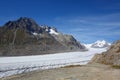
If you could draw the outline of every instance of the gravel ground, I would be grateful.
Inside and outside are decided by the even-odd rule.
[[[39,71],[35,71],[23,74],[16,75],[0,79],[1,80],[120,80],[120,69],[114,69],[110,66],[108,65],[104,65],[95,63],[93,64],[88,64],[84,66],[71,66],[62,68],[54,69]]]

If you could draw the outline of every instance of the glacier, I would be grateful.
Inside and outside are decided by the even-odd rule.
[[[89,51],[81,52],[69,52],[59,53],[53,54],[39,55],[25,56],[5,57],[0,57],[0,78],[13,75],[16,74],[24,73],[27,72],[35,70],[43,70],[53,68],[57,68],[66,66],[71,65],[83,65],[87,64],[90,59],[91,61],[91,59],[95,54],[99,54],[107,50],[105,49],[107,48],[102,48],[98,49],[94,48],[90,48]]]

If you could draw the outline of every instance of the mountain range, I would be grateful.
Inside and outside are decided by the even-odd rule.
[[[85,50],[85,46],[81,45],[72,35],[65,34],[58,32],[56,28],[50,26],[44,25],[38,25],[33,19],[25,17],[22,17],[17,20],[13,21],[9,21],[2,26],[0,28],[0,56],[15,56],[30,55],[47,54],[59,52],[74,51],[81,51]]]

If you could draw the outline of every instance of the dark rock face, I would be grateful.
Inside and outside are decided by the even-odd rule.
[[[96,62],[106,64],[108,64],[120,66],[120,41],[115,41],[117,42],[113,43],[109,49],[110,50],[106,50],[108,51],[101,53],[103,54],[98,54],[94,56],[92,60],[89,62]]]
[[[30,18],[22,17],[16,21],[11,21],[7,22],[4,26],[5,29],[22,29],[26,31],[27,32],[33,32],[42,33],[44,31],[43,28],[39,27],[34,20],[33,20]]]
[[[49,27],[44,25],[45,26],[40,26],[33,20],[29,18],[23,17],[22,17],[15,21],[11,21],[7,22],[4,26],[0,27],[0,56],[11,56],[28,55],[33,55],[46,54],[60,52],[69,51],[84,50],[85,48],[78,42],[76,40],[73,36],[69,35],[65,35],[61,33],[58,32],[56,28]]]

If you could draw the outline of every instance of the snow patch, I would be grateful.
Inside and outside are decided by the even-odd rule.
[[[52,29],[51,28],[49,33],[52,34],[58,35],[59,33]]]
[[[39,34],[35,32],[32,34],[35,35],[35,36]]]
[[[83,44],[87,49],[91,48],[92,44]]]

